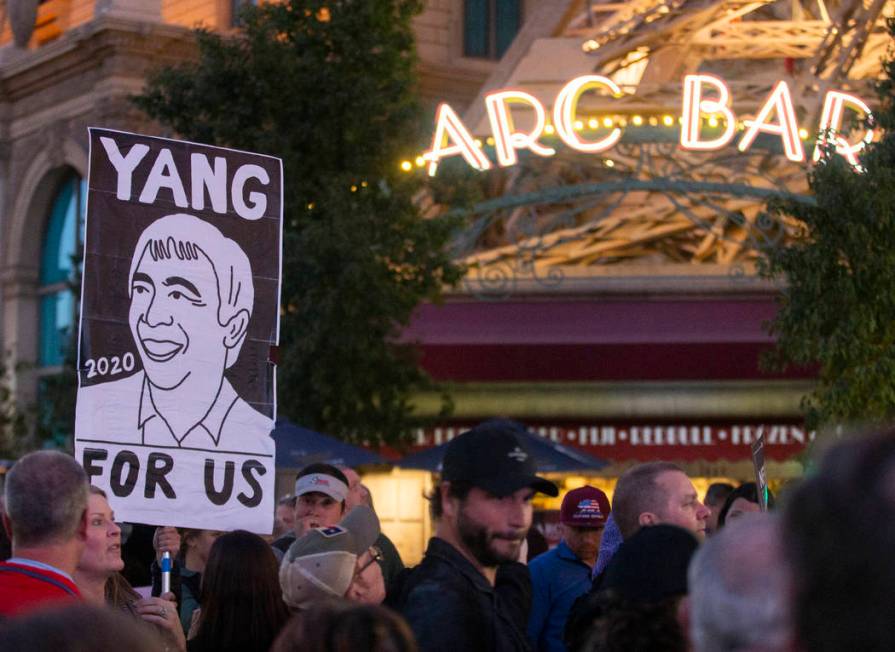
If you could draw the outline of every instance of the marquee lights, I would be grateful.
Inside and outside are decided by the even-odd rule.
[[[587,140],[580,132],[584,130],[585,120],[576,116],[581,96],[588,91],[601,88],[618,97],[622,95],[620,88],[609,78],[599,75],[584,75],[571,80],[559,91],[553,109],[552,124],[547,124],[547,111],[541,102],[531,94],[517,89],[504,89],[487,94],[485,102],[492,135],[487,142],[493,143],[497,165],[507,167],[518,163],[517,150],[529,150],[540,157],[554,156],[557,150],[542,143],[539,138],[556,134],[565,145],[577,151],[588,153],[600,153],[611,149],[621,139],[621,128],[627,124],[626,118],[588,118],[585,124],[592,130],[601,125],[611,131],[597,140]],[[742,153],[750,148],[760,133],[780,137],[786,157],[795,163],[806,159],[802,140],[808,134],[798,123],[789,87],[784,80],[776,84],[754,118],[738,120],[731,106],[731,93],[723,79],[708,74],[694,74],[685,76],[683,89],[680,140],[682,149],[707,151],[720,149],[730,143],[739,129],[744,132],[736,146]],[[459,117],[447,103],[441,103],[436,114],[436,125],[431,149],[421,156],[428,164],[428,175],[434,176],[442,159],[459,155],[472,167],[479,170],[491,169],[492,163],[482,150],[481,142],[475,139]],[[874,132],[869,128],[858,142],[850,143],[840,131],[846,108],[870,116],[871,110],[860,97],[839,91],[827,91],[818,128],[820,133],[813,157],[817,161],[828,139],[835,143],[835,150],[857,168],[857,156],[873,138]],[[534,113],[534,126],[527,131],[516,130],[509,107],[514,104],[527,106]],[[634,126],[659,126],[659,117],[635,115],[629,119]],[[707,138],[700,132],[704,116],[711,128],[723,127],[720,134]],[[669,114],[660,119],[665,126],[673,126],[676,120]]]
[[[755,120],[744,120],[747,129],[738,145],[738,149],[742,152],[746,151],[760,132],[781,136],[786,157],[790,160],[796,162],[804,161],[805,157],[801,142],[798,136],[799,127],[797,121],[788,86],[785,81],[780,81],[774,88],[771,94],[759,112]],[[779,124],[768,123],[768,118],[774,110]]]
[[[868,116],[872,115],[870,108],[858,96],[836,91],[829,91],[826,96],[820,120],[819,129],[820,134],[813,155],[815,161],[819,160],[822,154],[822,150],[828,141],[828,135],[830,131],[836,133],[841,125],[843,110],[847,103],[851,104],[854,108]],[[846,158],[852,166],[858,167],[857,155],[873,138],[873,130],[868,129],[862,139],[855,144],[851,144],[840,135],[835,135],[836,152]]]
[[[528,149],[539,156],[548,157],[555,154],[555,150],[540,144],[538,139],[545,129],[547,120],[545,108],[535,97],[525,92],[516,90],[506,90],[488,94],[485,99],[486,108],[492,130],[495,149],[499,165],[505,167],[517,163],[516,149]],[[512,102],[525,104],[532,108],[535,114],[535,127],[528,133],[519,132],[514,129],[512,116],[507,105]]]
[[[580,96],[588,89],[602,87],[608,88],[616,98],[622,94],[620,89],[613,81],[606,77],[598,75],[586,75],[574,79],[565,85],[558,95],[554,106],[553,119],[557,133],[563,142],[573,149],[587,153],[598,153],[606,150],[614,146],[621,136],[621,130],[617,127],[613,128],[609,135],[594,142],[586,142],[575,133],[574,124],[575,113]]]
[[[682,118],[683,119],[680,142],[682,148],[696,150],[713,150],[723,148],[733,137],[737,121],[729,108],[730,98],[729,90],[721,79],[710,75],[687,75],[684,81]],[[719,136],[710,140],[700,140],[700,117],[702,113],[709,114],[717,121],[714,114],[722,114],[726,121],[725,131]],[[704,98],[702,92],[703,85],[713,86],[718,95],[717,99]]]
[[[492,167],[491,163],[478,146],[471,134],[451,107],[443,102],[439,107],[436,118],[436,129],[431,150],[423,154],[423,158],[429,162],[428,171],[429,176],[435,176],[440,158],[460,154],[471,167],[480,170],[487,170]],[[450,141],[454,141],[454,145],[449,145]]]

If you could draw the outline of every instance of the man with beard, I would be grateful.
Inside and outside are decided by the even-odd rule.
[[[421,652],[519,651],[529,649],[525,629],[531,598],[531,585],[527,568],[518,562],[523,542],[532,520],[531,500],[536,490],[555,497],[559,491],[554,484],[536,475],[535,463],[519,435],[524,429],[518,424],[503,420],[490,420],[456,437],[447,447],[442,465],[442,479],[430,497],[430,508],[437,525],[422,562],[404,577],[390,602],[404,616],[414,633]]]

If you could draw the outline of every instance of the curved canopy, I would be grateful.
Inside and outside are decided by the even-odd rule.
[[[571,447],[566,446],[527,431],[517,433],[523,440],[526,451],[534,457],[539,472],[565,472],[588,471],[600,469],[608,465],[607,461],[595,457]],[[449,442],[407,455],[396,464],[402,468],[417,469],[440,472],[442,460]]]
[[[386,462],[381,456],[364,448],[346,443],[335,438],[301,427],[281,418],[277,422],[272,434],[276,444],[276,468],[301,468],[309,464],[319,462],[352,467],[371,464],[380,464]]]

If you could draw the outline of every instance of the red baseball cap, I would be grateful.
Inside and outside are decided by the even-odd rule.
[[[560,520],[562,524],[577,527],[600,527],[605,525],[611,510],[610,503],[605,493],[599,489],[591,486],[584,486],[570,491],[563,498],[560,514]]]

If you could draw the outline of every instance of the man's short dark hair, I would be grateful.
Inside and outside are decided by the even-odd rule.
[[[436,483],[435,487],[425,497],[429,502],[429,507],[430,515],[433,521],[439,520],[443,515],[444,511],[440,488],[442,483]],[[455,498],[464,501],[472,488],[472,484],[456,482],[451,482],[449,485],[448,494],[451,498]]]
[[[87,507],[88,481],[86,473],[72,456],[56,451],[37,451],[28,454],[18,460],[7,475],[5,486],[5,509],[11,523],[13,543],[16,547],[30,547],[64,542],[73,537]]]
[[[667,504],[667,494],[656,482],[658,476],[669,471],[684,472],[677,464],[659,461],[637,465],[626,471],[619,479],[615,488],[612,504],[612,515],[624,539],[628,539],[640,529],[639,516],[645,512],[658,512]]]
[[[734,486],[729,483],[719,483],[712,483],[707,490],[703,502],[708,506],[713,508],[721,506],[727,498],[729,494],[734,491]]]
[[[895,603],[892,599],[895,571],[895,428],[878,434],[837,444],[825,455],[817,473],[806,480],[789,495],[784,513],[784,552],[793,572],[793,606],[798,648],[812,652],[829,652],[847,649],[875,652],[891,650],[895,636]]]

